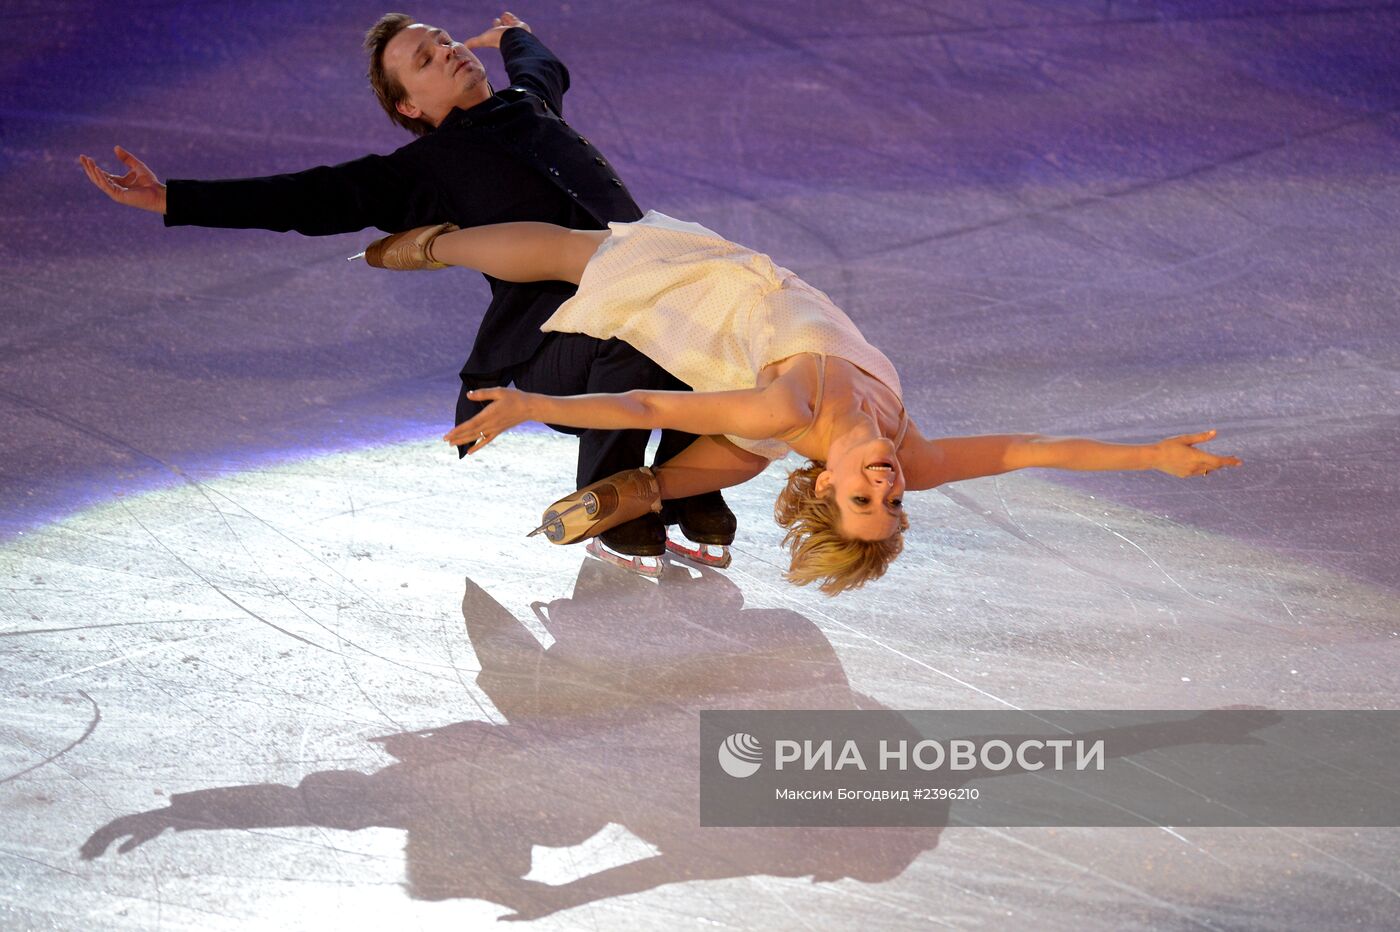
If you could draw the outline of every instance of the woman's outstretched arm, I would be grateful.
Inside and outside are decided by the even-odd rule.
[[[624,393],[550,396],[506,388],[479,389],[468,393],[471,400],[489,403],[476,416],[452,429],[443,439],[454,445],[473,444],[469,452],[475,453],[499,434],[524,421],[597,429],[671,428],[699,435],[726,434],[755,439],[782,437],[810,419],[810,410],[782,379],[762,388],[719,392],[688,392],[637,390]]]
[[[1035,434],[1015,434],[926,439],[914,432],[901,455],[909,490],[929,489],[944,483],[1037,467],[1085,471],[1155,470],[1179,477],[1203,475],[1217,469],[1242,465],[1242,460],[1233,456],[1219,456],[1195,447],[1214,438],[1215,430],[1179,435],[1144,444],[1106,442],[1083,438],[1051,437]]]

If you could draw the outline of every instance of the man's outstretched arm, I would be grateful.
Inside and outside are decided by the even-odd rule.
[[[338,165],[317,167],[302,172],[241,179],[208,181],[171,179],[168,186],[141,160],[119,146],[114,151],[127,170],[122,176],[102,169],[90,156],[79,156],[79,162],[91,182],[108,197],[122,205],[162,214],[167,226],[191,225],[211,227],[293,231],[307,235],[326,235],[357,231],[371,226],[391,232],[436,216],[436,195],[424,167],[415,167],[403,149],[389,156],[372,155]]]

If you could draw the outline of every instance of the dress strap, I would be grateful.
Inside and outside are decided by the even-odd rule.
[[[901,402],[901,419],[897,434],[893,441],[895,450],[898,451],[902,444],[905,438],[909,424],[909,420],[907,412]]]
[[[827,355],[819,352],[818,379],[814,402],[812,408],[812,416],[810,421],[800,432],[784,441],[789,446],[810,431],[819,416],[824,392],[824,381]]]

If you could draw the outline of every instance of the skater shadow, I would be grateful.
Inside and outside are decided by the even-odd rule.
[[[397,761],[373,773],[334,770],[311,773],[296,787],[269,784],[227,787],[173,795],[167,808],[118,818],[95,832],[82,847],[83,858],[96,858],[119,839],[123,854],[172,827],[178,831],[313,826],[353,830],[375,826],[405,829],[407,892],[417,899],[480,898],[513,910],[507,919],[535,918],[576,906],[678,882],[754,876],[811,877],[814,882],[852,878],[873,883],[896,878],[922,853],[936,847],[948,813],[933,827],[861,828],[702,828],[699,824],[699,712],[705,709],[885,709],[852,687],[831,644],[815,623],[786,609],[745,609],[741,591],[722,574],[704,569],[696,579],[675,565],[658,584],[587,559],[571,597],[533,607],[556,641],[547,649],[479,586],[467,580],[462,613],[482,668],[478,681],[509,724],[470,721],[376,739]],[[562,847],[580,844],[613,823],[651,845],[656,854],[555,885],[529,879],[533,846]],[[1200,737],[1178,723],[1165,731],[1144,725],[1130,751],[1189,742]],[[890,720],[877,725],[894,736],[920,737],[900,714],[887,710]]]

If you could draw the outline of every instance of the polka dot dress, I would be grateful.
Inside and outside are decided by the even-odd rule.
[[[762,367],[798,353],[817,353],[844,358],[877,378],[903,399],[898,377],[888,359],[866,341],[853,322],[822,293],[764,255],[728,241],[704,227],[652,211],[635,223],[611,223],[611,234],[586,267],[576,295],[561,306],[541,328],[545,331],[579,332],[603,339],[621,338],[698,392],[753,388]],[[736,445],[770,459],[782,458],[790,449],[780,441],[729,437]]]

